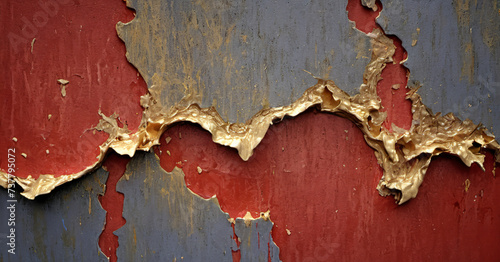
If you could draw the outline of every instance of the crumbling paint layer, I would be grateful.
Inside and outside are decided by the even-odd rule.
[[[479,148],[488,148],[495,151],[497,161],[500,161],[500,149],[492,134],[488,133],[486,129],[467,120],[463,122],[449,114],[444,116],[432,114],[421,102],[420,96],[416,93],[416,89],[409,92],[408,97],[412,102],[413,123],[409,131],[394,127],[395,132],[391,132],[382,126],[386,116],[382,111],[376,88],[381,74],[387,63],[391,63],[395,48],[393,41],[384,35],[379,29],[367,35],[371,38],[372,47],[371,61],[366,67],[359,95],[351,96],[344,92],[331,81],[318,79],[318,84],[306,90],[300,98],[288,106],[263,109],[244,124],[230,124],[224,121],[214,107],[202,109],[196,102],[196,91],[187,87],[185,97],[174,106],[161,104],[162,91],[159,86],[150,86],[150,92],[141,98],[141,104],[145,109],[140,130],[136,133],[130,134],[115,124],[109,125],[106,131],[112,135],[101,149],[103,153],[109,147],[122,154],[133,156],[136,150],[149,150],[151,146],[159,144],[160,135],[173,123],[184,121],[200,124],[203,128],[212,133],[214,142],[236,148],[243,160],[249,160],[254,148],[258,145],[273,122],[281,120],[286,116],[296,116],[312,106],[319,106],[322,111],[338,114],[353,121],[364,132],[366,142],[374,149],[379,163],[385,171],[378,188],[382,195],[394,195],[399,205],[416,196],[432,157],[444,153],[451,153],[459,156],[466,165],[477,163],[482,166],[484,156],[479,152]],[[16,178],[18,182],[29,188],[32,181]],[[39,186],[31,196],[50,191]],[[111,118],[103,117],[109,123]]]
[[[117,30],[127,47],[127,57],[138,69],[150,88],[154,86],[161,94],[155,98],[166,107],[174,106],[187,93],[197,94],[195,102],[203,108],[214,106],[225,121],[236,123],[245,123],[263,108],[285,106],[298,99],[315,81],[305,70],[323,79],[335,79],[336,84],[349,94],[355,94],[362,81],[360,76],[369,60],[369,39],[351,26],[345,11],[346,1],[313,1],[305,2],[300,0],[282,1],[190,1],[154,0],[142,1],[130,0],[126,4],[136,11],[136,18],[129,23],[118,23]]]
[[[311,109],[293,118],[288,118],[272,126],[249,160],[244,162],[233,149],[213,143],[211,135],[198,125],[187,123],[176,124],[165,132],[162,139],[171,138],[168,144],[164,143],[155,149],[162,167],[169,172],[176,166],[183,169],[186,185],[195,194],[208,199],[216,195],[222,210],[234,218],[243,217],[250,211],[252,217],[259,218],[261,212],[269,211],[273,223],[272,236],[280,250],[280,260],[285,261],[365,261],[384,254],[384,259],[392,260],[405,259],[425,260],[429,257],[440,259],[490,260],[500,255],[498,247],[500,225],[495,222],[500,215],[500,210],[493,207],[500,196],[500,185],[492,173],[494,158],[488,152],[484,164],[486,172],[482,171],[477,164],[468,169],[457,156],[441,155],[434,158],[428,170],[417,199],[400,206],[395,206],[392,199],[380,197],[375,189],[382,175],[382,171],[373,152],[363,139],[364,134],[350,120]],[[471,180],[469,190],[465,192],[465,179]],[[134,190],[135,194],[125,194],[133,198],[142,193]],[[203,172],[199,174],[196,167],[202,168]],[[129,186],[124,180],[122,186]]]
[[[126,8],[121,0],[111,2],[70,0],[62,1],[49,0],[32,2],[20,1],[1,1],[0,34],[5,37],[0,54],[2,72],[0,90],[2,101],[0,105],[0,150],[5,153],[10,148],[16,148],[16,172],[14,176],[27,179],[17,181],[25,187],[25,196],[31,198],[44,192],[49,192],[57,186],[90,172],[101,164],[103,152],[98,148],[109,138],[106,133],[93,130],[101,118],[98,114],[99,109],[108,116],[115,112],[120,116],[119,121],[127,125],[132,132],[137,131],[141,120],[142,109],[139,104],[140,96],[146,93],[147,87],[135,68],[124,57],[126,51],[122,41],[117,37],[115,25],[119,21],[129,21],[134,17],[132,10]],[[0,185],[6,186],[7,156],[0,158]],[[66,97],[61,97],[61,84],[66,83]],[[41,188],[41,192],[31,192],[37,188]]]

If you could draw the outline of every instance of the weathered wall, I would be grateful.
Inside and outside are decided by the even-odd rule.
[[[500,184],[495,180],[496,142],[472,124],[438,118],[444,129],[434,126],[418,131],[431,118],[415,99],[413,116],[410,110],[413,103],[405,99],[408,66],[410,85],[420,80],[423,102],[434,110],[470,118],[497,133],[499,120],[498,45],[500,6],[497,1],[457,1],[447,4],[437,1],[385,1],[372,6],[375,11],[362,7],[359,1],[129,1],[130,10],[120,1],[43,0],[38,3],[5,1],[0,4],[2,74],[0,128],[0,167],[4,175],[8,171],[8,148],[15,148],[16,180],[34,200],[23,198],[18,183],[14,199],[4,189],[0,193],[0,206],[15,204],[16,254],[11,254],[7,245],[1,243],[0,261],[100,261],[110,257],[110,261],[259,261],[408,260],[493,261],[500,257],[500,209],[495,205],[500,196]],[[215,138],[228,129],[227,137],[252,136],[253,132],[237,133],[255,127],[264,133],[251,147],[245,162],[235,139],[227,146]],[[202,107],[214,106],[223,119],[212,120],[213,111],[189,111],[189,117],[182,118],[183,106],[197,102]],[[1,207],[0,238],[8,240],[10,211]],[[401,205],[378,194],[387,192],[416,198]],[[307,89],[318,82],[311,74],[321,79],[331,79],[345,94],[334,88],[330,82],[318,86],[319,93]],[[367,35],[379,27],[392,36],[386,42]],[[410,144],[420,149],[419,140],[431,145],[412,159]],[[258,118],[260,123],[241,124],[256,115],[277,114],[277,119]],[[281,115],[279,106],[294,105],[289,116]],[[68,80],[64,96],[58,79]],[[450,137],[443,130],[463,129],[469,133],[452,132]],[[398,162],[390,152],[392,142],[399,158]],[[112,148],[122,153],[135,156],[118,156]],[[321,101],[302,106],[318,97]],[[53,188],[74,178],[78,180]],[[437,136],[446,141],[428,140]],[[309,99],[299,99],[305,91]],[[350,105],[340,109],[336,103]],[[178,114],[180,120],[168,122]],[[239,122],[231,126],[223,121]]]

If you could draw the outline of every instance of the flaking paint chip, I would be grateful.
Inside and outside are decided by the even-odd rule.
[[[31,44],[31,53],[33,53],[33,50],[34,44],[36,40],[36,38],[33,38]]]
[[[15,142],[17,142],[19,140],[15,137],[14,137],[11,139]]]
[[[25,153],[21,153],[21,155],[25,158],[27,158],[27,154]]]
[[[47,154],[49,154],[49,150],[47,148],[46,153]]]
[[[48,120],[50,120],[52,116],[51,114],[48,114]]]
[[[169,156],[171,156],[171,154],[169,150],[166,151]]]
[[[243,218],[244,220],[244,224],[245,222],[246,227],[250,227],[252,222],[253,218],[250,212],[248,210],[247,212]]]
[[[197,170],[199,174],[201,174],[203,170],[202,169],[201,167],[197,166]]]
[[[167,136],[165,140],[168,145],[171,140],[171,137],[168,136],[168,138]]]
[[[468,192],[470,185],[471,184],[469,179],[466,179],[464,183],[465,185],[465,192]]]
[[[66,95],[66,86],[69,82],[68,80],[62,79],[58,79],[57,81],[60,85],[61,89],[61,93],[62,97],[65,97]]]
[[[287,235],[291,235],[291,231],[288,229],[286,229]]]

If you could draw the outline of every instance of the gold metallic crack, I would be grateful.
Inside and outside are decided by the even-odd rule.
[[[141,98],[141,104],[144,108],[142,122],[138,132],[131,134],[128,129],[119,127],[115,115],[108,117],[99,112],[102,118],[96,129],[109,133],[109,137],[105,144],[101,146],[101,154],[98,161],[91,167],[75,175],[56,177],[45,175],[36,180],[29,178],[15,178],[17,182],[25,189],[24,196],[31,199],[40,194],[48,193],[56,186],[81,176],[93,169],[101,162],[104,155],[109,148],[113,148],[117,153],[133,156],[136,150],[149,150],[153,145],[158,145],[161,134],[172,124],[185,121],[195,123],[211,133],[214,142],[235,148],[243,160],[247,160],[252,156],[253,150],[262,140],[270,125],[288,116],[293,117],[314,106],[323,111],[347,118],[356,124],[364,134],[367,144],[374,149],[378,162],[385,172],[377,187],[382,196],[394,195],[397,203],[401,204],[416,196],[433,156],[445,153],[457,155],[468,166],[475,162],[482,167],[484,156],[480,151],[481,147],[494,150],[496,163],[500,163],[500,147],[493,135],[480,125],[475,125],[469,120],[461,121],[451,113],[446,115],[434,114],[422,103],[421,98],[416,92],[418,88],[413,89],[406,95],[412,102],[413,123],[409,131],[394,126],[394,132],[390,132],[382,126],[386,117],[385,113],[380,111],[381,105],[376,89],[382,71],[387,63],[391,63],[395,48],[392,41],[377,29],[367,36],[372,37],[372,57],[364,72],[360,93],[354,96],[350,96],[335,85],[334,81],[318,79],[318,83],[306,90],[300,98],[288,106],[263,109],[244,124],[225,122],[214,107],[202,108],[196,103],[197,95],[192,93],[188,94],[173,107],[168,108],[158,103],[160,91],[152,85],[147,94]],[[6,186],[6,174],[2,173],[2,185]]]

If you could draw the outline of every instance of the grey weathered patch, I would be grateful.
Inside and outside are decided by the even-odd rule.
[[[232,249],[236,249],[236,243],[233,238],[233,231],[228,214],[221,211],[216,198],[205,200],[194,194],[186,187],[183,173],[180,169],[176,168],[171,172],[164,171],[153,153],[138,153],[128,165],[125,176],[129,180],[122,179],[117,185],[117,191],[125,194],[123,216],[126,220],[126,224],[114,233],[119,237],[119,246],[117,250],[117,258],[134,261],[232,261]]]
[[[105,213],[98,200],[98,195],[104,193],[104,184],[107,178],[107,172],[102,169],[97,170],[69,184],[58,187],[48,195],[40,195],[34,200],[30,200],[18,195],[15,212],[15,226],[16,244],[15,255],[8,254],[6,242],[9,228],[7,224],[9,212],[4,212],[7,201],[7,190],[0,192],[0,201],[2,205],[2,210],[0,218],[0,239],[2,239],[2,248],[0,252],[0,261],[109,261],[99,250],[98,241],[105,222]],[[19,195],[20,186],[17,191]]]
[[[365,67],[369,60],[369,38],[357,30],[349,23],[346,12],[346,1],[174,1],[151,0],[147,1],[128,0],[128,5],[137,11],[135,19],[127,24],[118,24],[117,30],[127,47],[127,56],[130,62],[136,66],[150,88],[154,86],[161,90],[162,104],[170,106],[177,102],[187,93],[198,93],[202,108],[214,105],[224,119],[233,122],[245,122],[262,108],[288,105],[299,97],[309,87],[317,81],[303,69],[318,77],[334,80],[338,86],[352,95],[358,91]]]
[[[500,71],[500,1],[465,1],[461,0],[453,1],[411,0],[407,1],[397,0],[389,0],[383,2],[384,7],[377,21],[388,34],[394,34],[399,37],[408,53],[408,60],[405,64],[410,70],[410,84],[414,81],[419,81],[423,86],[419,91],[425,104],[435,112],[453,112],[462,119],[469,118],[476,122],[481,122],[495,133],[500,132]]]

